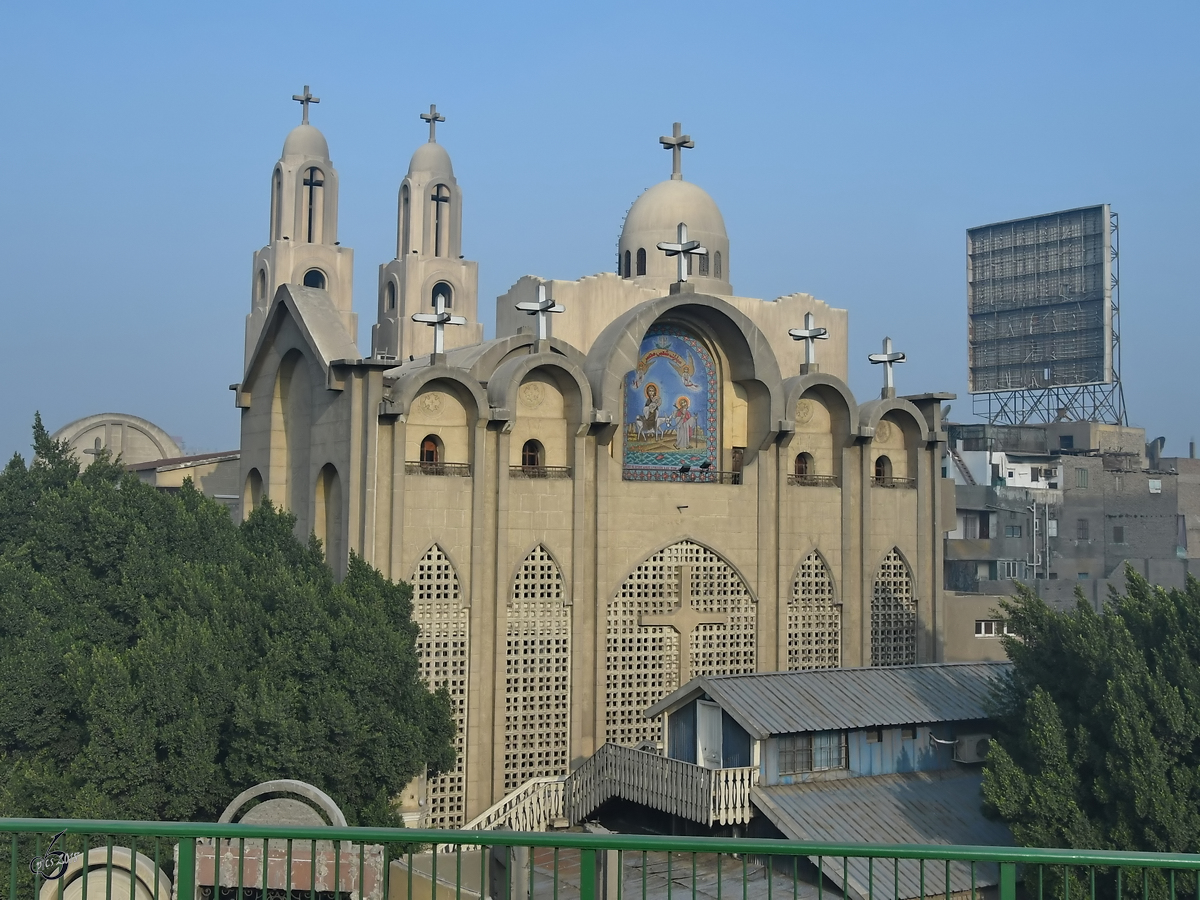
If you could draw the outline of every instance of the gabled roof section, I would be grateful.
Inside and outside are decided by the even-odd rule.
[[[243,384],[249,383],[251,374],[264,348],[277,332],[279,317],[286,315],[291,316],[304,336],[316,360],[320,363],[328,378],[330,364],[336,361],[357,360],[361,357],[354,339],[347,331],[339,312],[327,291],[293,284],[284,284],[278,288],[269,309],[254,350],[247,362]]]
[[[706,693],[757,740],[780,734],[982,719],[988,716],[985,708],[993,681],[1011,671],[1010,662],[988,663],[948,663],[907,666],[828,669],[702,677],[692,680],[645,711],[649,719],[672,711]]]

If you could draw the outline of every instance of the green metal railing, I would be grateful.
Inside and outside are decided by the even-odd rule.
[[[678,900],[822,900],[844,896],[840,886],[850,884],[849,895],[876,900],[911,897],[1084,900],[1200,900],[1200,855],[973,846],[832,844],[763,839],[614,834],[486,832],[345,827],[296,827],[226,824],[30,819],[0,819],[0,884],[7,880],[6,900],[65,897],[71,891],[84,900],[169,900],[157,878],[120,888],[121,846],[168,877],[178,898],[216,897],[246,900],[281,897],[315,900],[372,896],[395,900],[461,900],[486,896],[496,900]],[[86,857],[90,875],[75,878],[29,863],[53,850],[65,851],[77,871]],[[953,888],[951,869],[970,874],[969,883]],[[450,845],[450,852],[430,852],[435,845]],[[480,853],[465,849],[484,844]]]

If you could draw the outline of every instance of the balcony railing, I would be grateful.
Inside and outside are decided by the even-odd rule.
[[[1032,897],[1080,896],[1126,898],[1195,897],[1200,854],[1070,850],[993,846],[834,844],[780,839],[560,832],[469,831],[332,826],[302,826],[45,819],[0,819],[0,880],[12,900],[85,896],[88,900],[242,898],[337,896],[371,900],[418,900],[432,895],[470,900],[492,897],[533,900],[650,900],[670,896],[728,896],[746,900],[821,895],[821,890],[866,898],[996,896],[1000,900],[1017,900],[1019,865]],[[437,844],[452,847],[451,853],[432,853],[422,847]],[[980,894],[980,888],[999,886],[996,893]],[[487,853],[468,851],[483,841]],[[265,842],[270,866],[261,865]],[[804,857],[813,865],[796,865]]]
[[[511,478],[538,479],[568,479],[572,477],[572,467],[549,466],[517,465],[509,468]]]
[[[891,476],[873,476],[871,482],[872,486],[884,488],[897,489],[914,489],[916,486],[916,479],[903,477]]]
[[[635,466],[624,466],[622,478],[626,481],[648,481],[688,483],[709,483],[735,485],[742,485],[742,471],[719,470],[710,468],[691,467],[685,472],[675,467]]]
[[[414,461],[406,461],[405,466],[406,474],[418,474],[434,476],[449,476],[468,477],[472,474],[470,464]]]
[[[838,487],[840,483],[838,476],[834,475],[802,474],[789,474],[786,482],[790,485],[806,487]]]

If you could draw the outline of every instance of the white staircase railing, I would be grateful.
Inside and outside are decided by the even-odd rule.
[[[558,819],[565,818],[565,788],[568,775],[532,778],[463,826],[463,830],[491,831],[500,828],[529,832],[546,831]],[[442,844],[437,848],[442,852],[452,852],[458,845]]]

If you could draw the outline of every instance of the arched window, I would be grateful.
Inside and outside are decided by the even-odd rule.
[[[434,205],[433,215],[434,237],[434,256],[441,256],[448,252],[448,237],[449,215],[450,192],[447,186],[443,184],[437,184],[431,195],[431,200]]]
[[[315,167],[310,167],[307,171],[302,183],[305,188],[305,227],[306,241],[312,243],[320,243],[322,239],[323,211],[323,188],[325,183],[322,171]]]
[[[713,258],[714,262],[714,277],[718,278],[722,278],[722,257],[720,251],[716,251]]]
[[[800,478],[815,474],[814,467],[814,461],[812,455],[806,452],[801,452],[796,456],[794,464],[794,475]]]
[[[303,278],[303,286],[321,289],[325,289],[326,285],[326,276],[320,269],[310,269],[305,274]]]
[[[438,282],[434,286],[431,292],[431,305],[436,309],[438,302],[438,296],[441,295],[444,299],[444,308],[449,310],[452,306],[453,298],[453,290],[451,285],[445,282]]]
[[[637,252],[636,261],[636,274],[642,276],[646,274],[646,252],[644,248],[639,248]]]
[[[389,281],[386,288],[386,307],[387,311],[394,311],[396,308],[396,287],[394,282]]]
[[[541,444],[535,440],[527,440],[522,447],[522,466],[526,468],[536,468],[544,465],[544,450]]]
[[[893,548],[884,559],[876,574],[871,603],[871,666],[916,664],[916,615],[917,603],[911,572],[897,550]]]
[[[265,302],[267,290],[267,278],[265,270],[260,269],[258,273],[257,285],[256,289],[257,295],[257,299],[260,303]]]
[[[426,436],[422,441],[420,449],[420,461],[423,467],[429,465],[435,465],[441,462],[442,452],[442,443],[437,435],[432,434]]]
[[[406,184],[401,186],[400,200],[401,234],[398,256],[407,255],[411,248],[411,219],[409,186]]]
[[[260,505],[263,491],[263,481],[258,468],[252,468],[247,477],[242,501],[243,505],[242,511],[244,519]]]
[[[281,237],[282,219],[282,175],[280,169],[276,168],[274,172],[272,186],[271,232],[271,241],[277,240]]]
[[[341,506],[340,481],[336,468],[331,464],[326,464],[320,469],[315,487],[315,501],[314,532],[323,545],[327,561],[337,574],[342,561],[341,527],[342,523]]]
[[[874,470],[876,480],[883,480],[891,477],[892,473],[892,465],[890,460],[886,455],[882,455],[876,458]]]
[[[624,263],[623,274],[626,278],[630,277],[632,273],[631,266],[631,252],[627,249],[624,254]]]
[[[709,260],[707,255],[700,255],[698,262],[699,276],[709,276]]]

